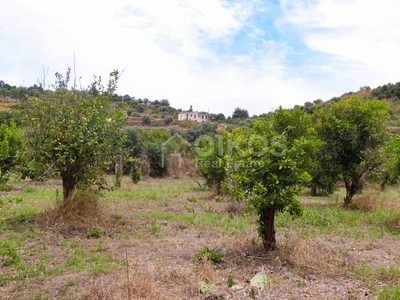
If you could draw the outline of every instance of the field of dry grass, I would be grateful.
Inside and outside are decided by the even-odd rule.
[[[353,209],[345,210],[341,208],[342,191],[327,198],[311,198],[305,193],[301,199],[305,207],[303,216],[294,220],[284,213],[277,217],[277,230],[278,250],[265,254],[256,231],[255,217],[241,204],[231,202],[226,199],[216,198],[193,178],[146,180],[135,185],[124,177],[122,188],[104,193],[105,197],[100,199],[101,217],[75,221],[59,219],[55,224],[52,209],[62,191],[57,180],[38,184],[26,182],[14,191],[0,197],[0,299],[221,299],[397,299],[400,292],[400,203],[397,190],[393,188],[381,194],[371,188],[356,198]],[[219,248],[224,255],[219,262],[213,262],[211,255],[195,260],[194,255],[207,248],[211,252]],[[250,281],[260,271],[267,275],[265,288],[253,287]],[[218,290],[201,293],[200,282],[214,285]]]

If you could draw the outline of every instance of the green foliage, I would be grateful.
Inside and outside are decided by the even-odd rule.
[[[224,114],[220,113],[218,114],[210,114],[210,120],[214,122],[224,122],[226,119]]]
[[[249,118],[248,110],[237,107],[234,111],[232,115],[232,119],[240,119]]]
[[[164,151],[163,144],[171,138],[170,132],[164,128],[155,128],[151,129],[147,129],[142,132],[142,141],[144,145],[145,152],[146,158],[149,164],[149,175],[152,177],[162,177],[166,174],[167,170],[167,164],[168,152],[166,153],[162,152]]]
[[[18,117],[13,110],[3,110],[5,111],[0,111],[0,125],[3,124],[10,126],[12,122],[18,126],[20,125],[20,121],[18,118]]]
[[[124,158],[123,167],[124,165],[123,174],[131,174],[135,170],[139,171],[137,166],[139,162],[145,151],[144,146],[141,135],[142,135],[142,130],[137,127],[128,127],[123,130],[124,136],[124,140],[125,142],[123,148]]]
[[[250,291],[250,297],[253,299],[257,298],[256,297],[256,290],[252,287]]]
[[[217,194],[221,193],[222,182],[226,179],[226,160],[224,156],[230,152],[231,141],[229,135],[225,130],[219,135],[206,135],[198,139],[195,144],[197,154],[196,161],[196,172],[205,179],[205,182],[210,189],[215,187]]]
[[[143,116],[142,119],[142,123],[145,125],[149,125],[151,124],[151,120],[149,116],[145,115],[147,116]]]
[[[232,276],[229,275],[228,277],[227,284],[228,282],[228,287],[232,287],[234,284]]]
[[[146,153],[147,159],[149,163],[149,175],[152,177],[162,177],[166,174],[167,170],[166,157],[163,159],[162,147],[159,145],[151,143],[150,143],[146,145]]]
[[[136,184],[137,183],[141,180],[141,176],[140,172],[136,166],[135,162],[132,167],[130,176],[132,181],[132,182]]]
[[[272,116],[272,121],[274,129],[278,132],[285,132],[288,142],[300,137],[306,137],[310,142],[311,149],[305,150],[310,152],[307,171],[313,177],[309,185],[315,193],[312,194],[315,196],[317,191],[321,194],[330,194],[334,191],[338,178],[338,174],[334,173],[334,169],[330,168],[327,162],[330,161],[325,157],[330,154],[329,149],[325,148],[322,140],[317,137],[316,130],[313,125],[315,117],[307,113],[299,107],[288,110],[280,107]]]
[[[6,184],[7,180],[7,173],[21,163],[24,150],[22,139],[22,131],[11,121],[10,125],[4,124],[0,124],[0,188]]]
[[[205,122],[201,123],[193,123],[191,127],[187,131],[185,137],[188,142],[191,143],[195,142],[200,136],[210,133],[216,134],[218,125],[218,123],[212,122]]]
[[[213,249],[209,249],[206,245],[204,248],[192,256],[197,261],[201,262],[202,261],[211,261],[215,263],[220,263],[224,255],[222,249],[218,248]]]
[[[87,233],[87,237],[90,238],[99,238],[103,235],[102,231],[98,228],[97,227],[94,227]]]
[[[320,137],[325,144],[322,151],[322,159],[326,163],[322,166],[336,176],[341,175],[346,186],[346,195],[344,204],[347,206],[351,201],[353,196],[361,190],[363,178],[370,172],[375,169],[383,163],[379,150],[387,136],[385,126],[389,120],[388,105],[386,102],[377,100],[368,100],[364,102],[358,97],[351,96],[346,99],[342,99],[332,104],[328,107],[323,107],[316,112],[318,116],[318,122],[317,129]]]
[[[383,154],[385,158],[385,162],[383,166],[384,178],[383,180],[387,181],[391,184],[396,184],[400,175],[400,136],[391,136],[389,141],[384,145],[383,150]]]
[[[74,86],[69,91],[68,86],[70,72],[68,71],[65,81],[57,72],[57,85],[54,93],[41,99],[34,97],[28,97],[21,100],[19,106],[19,111],[25,127],[25,139],[28,157],[37,178],[44,177],[54,174],[60,174],[63,182],[63,195],[64,201],[70,198],[76,187],[89,187],[95,184],[100,188],[104,186],[104,181],[100,180],[102,173],[115,159],[123,142],[120,128],[125,117],[121,111],[111,109],[111,99],[116,90],[118,78],[118,71],[111,72],[107,90],[102,85],[101,78],[97,78],[86,91],[77,91]]]
[[[16,263],[19,261],[19,257],[16,249],[14,243],[10,240],[3,240],[5,241],[0,241],[0,257],[2,258],[3,264],[4,266],[8,266],[12,264]]]
[[[378,294],[378,300],[387,300],[396,299],[400,299],[400,284],[390,287],[386,287],[380,290]]]
[[[165,124],[168,125],[173,122],[173,118],[170,116],[166,116],[164,119]]]
[[[230,191],[236,200],[248,199],[248,203],[256,212],[259,218],[259,232],[263,240],[264,246],[267,250],[275,248],[275,235],[274,220],[276,212],[288,212],[295,217],[302,214],[302,208],[297,198],[304,184],[308,183],[311,178],[307,171],[317,148],[313,135],[315,134],[312,130],[305,135],[292,131],[290,124],[285,124],[277,117],[272,123],[262,120],[256,121],[252,130],[246,131],[239,129],[233,130],[232,135],[235,146],[235,150],[227,160],[228,183]],[[298,111],[291,111],[287,117],[294,117]],[[283,110],[277,114],[284,114]]]

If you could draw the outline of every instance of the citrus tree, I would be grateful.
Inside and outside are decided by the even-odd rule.
[[[194,144],[195,151],[197,155],[196,158],[196,173],[200,175],[204,179],[207,186],[211,189],[215,189],[216,194],[221,195],[222,184],[226,178],[226,162],[225,155],[230,154],[232,150],[230,136],[227,131],[222,131],[218,136],[211,133],[202,136],[197,139]]]
[[[353,96],[333,103],[328,106],[317,110],[318,118],[317,130],[321,138],[325,144],[325,154],[324,158],[327,166],[332,170],[333,174],[339,174],[345,183],[346,191],[346,195],[344,199],[344,206],[348,206],[351,202],[354,195],[359,192],[362,187],[365,176],[369,173],[381,166],[383,162],[380,150],[388,135],[385,129],[386,125],[389,120],[389,107],[387,101],[377,100],[372,100],[362,101],[358,96]]]
[[[276,248],[275,227],[275,214],[279,212],[287,212],[294,216],[300,216],[303,210],[297,197],[304,185],[310,181],[312,177],[306,172],[311,159],[315,154],[316,147],[312,130],[303,136],[291,135],[288,128],[289,124],[281,127],[266,120],[260,120],[255,123],[250,132],[239,128],[233,130],[232,137],[234,144],[231,156],[227,157],[228,188],[236,200],[247,199],[250,207],[254,209],[258,217],[259,232],[266,250],[272,250]]]
[[[84,189],[96,185],[100,188],[105,182],[101,178],[106,167],[115,162],[123,142],[122,138],[121,125],[124,119],[124,115],[121,111],[112,109],[110,100],[116,91],[119,71],[112,71],[107,88],[104,87],[100,77],[95,79],[91,86],[86,90],[78,90],[74,87],[68,88],[70,70],[68,70],[65,80],[61,75],[56,72],[56,83],[54,92],[47,94],[44,98],[26,97],[21,100],[18,107],[24,127],[24,134],[27,152],[31,162],[31,168],[35,171],[36,177],[44,177],[56,174],[61,176],[62,182],[64,204],[72,199],[73,192],[78,188]]]
[[[0,190],[4,183],[8,180],[7,176],[9,172],[21,162],[22,156],[24,149],[22,139],[21,129],[19,129],[11,120],[10,125],[4,124],[0,124]]]

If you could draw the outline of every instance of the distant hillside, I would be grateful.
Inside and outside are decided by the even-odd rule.
[[[113,104],[126,112],[128,119],[125,125],[159,126],[178,125],[182,127],[190,127],[190,124],[177,121],[178,113],[183,110],[171,107],[169,102],[166,98],[161,100],[137,99],[129,95],[121,95],[115,94],[112,100]],[[334,97],[326,101],[319,99],[310,102],[306,102],[300,107],[311,113],[316,107],[326,105],[333,101],[338,101],[339,99],[348,97],[351,95],[358,95],[364,100],[376,98],[389,103],[390,107],[391,120],[388,128],[394,133],[400,133],[400,81],[394,84],[390,83],[374,88],[367,86],[362,87],[356,92],[349,92],[345,93],[339,97]],[[7,110],[15,104],[17,99],[21,99],[24,95],[39,97],[53,92],[49,90],[45,90],[39,85],[34,85],[30,87],[21,87],[11,86],[0,79],[0,111]],[[211,121],[224,122],[226,117],[222,114],[211,114]],[[245,120],[227,118],[227,123],[245,123]]]
[[[389,103],[391,119],[388,127],[391,132],[396,134],[400,134],[400,81],[394,84],[390,83],[378,87],[373,89],[368,86],[364,86],[360,88],[357,92],[348,92],[344,94],[339,97],[334,97],[327,101],[325,101],[318,99],[312,102],[306,102],[302,107],[307,111],[311,112],[315,107],[326,105],[333,101],[338,101],[342,98],[346,98],[352,95],[358,95],[362,100],[374,99],[378,99]]]

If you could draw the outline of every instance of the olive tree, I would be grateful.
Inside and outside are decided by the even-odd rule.
[[[70,70],[68,70],[66,78],[56,72],[56,83],[54,93],[46,94],[44,98],[28,97],[23,98],[19,104],[19,111],[23,121],[25,140],[27,152],[31,160],[31,166],[37,175],[43,177],[56,174],[61,176],[63,191],[63,203],[67,204],[72,198],[73,192],[78,188],[87,188],[94,185],[101,187],[106,182],[101,177],[105,169],[115,161],[123,142],[121,127],[125,115],[120,111],[112,109],[110,100],[116,91],[119,72],[115,71],[111,72],[107,88],[102,85],[101,77],[96,78],[87,90],[78,90],[74,87],[68,88]]]

